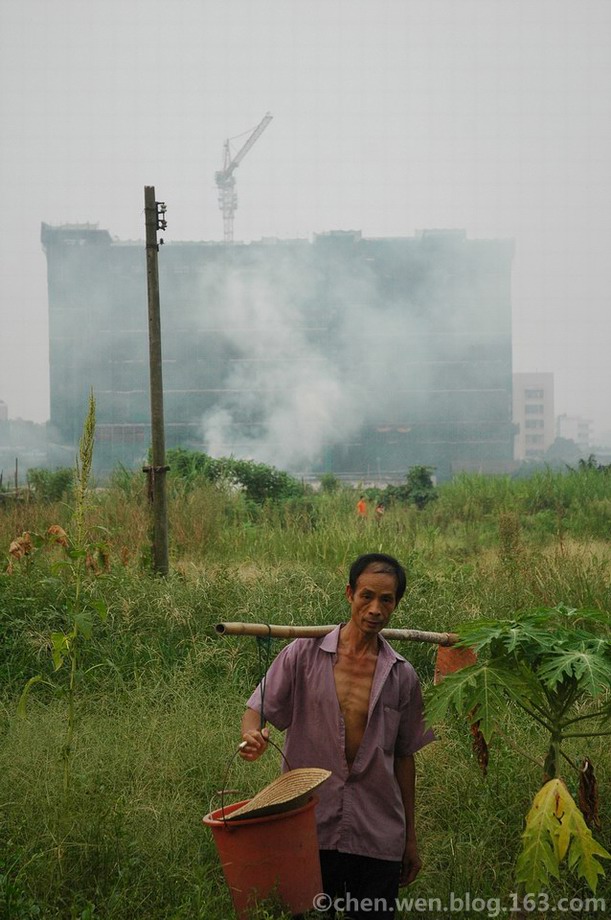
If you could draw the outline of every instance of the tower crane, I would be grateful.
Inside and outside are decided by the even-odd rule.
[[[218,197],[219,207],[223,213],[224,233],[224,243],[233,242],[233,228],[234,214],[237,208],[237,194],[235,190],[235,181],[234,171],[261,135],[271,121],[273,116],[268,112],[253,131],[234,157],[231,157],[230,144],[230,139],[226,140],[224,146],[224,157],[223,168],[215,173],[215,179],[218,190]]]

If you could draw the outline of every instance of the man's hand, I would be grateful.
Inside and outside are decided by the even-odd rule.
[[[411,884],[418,874],[422,866],[422,863],[418,853],[417,843],[414,839],[413,841],[407,841],[404,852],[401,871],[399,881],[399,886],[405,886]]]
[[[242,741],[239,747],[239,754],[244,760],[255,761],[264,753],[268,746],[269,729],[264,728],[261,730],[247,730],[242,733]]]

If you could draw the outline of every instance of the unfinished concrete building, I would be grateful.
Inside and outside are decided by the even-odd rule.
[[[312,240],[264,240],[252,243],[168,242],[159,254],[166,431],[167,443],[224,455],[248,457],[305,475],[328,471],[353,479],[401,480],[411,465],[434,466],[440,479],[459,469],[501,470],[512,461],[511,271],[513,244],[503,240],[469,240],[463,231],[423,231],[412,237],[368,239],[356,231],[317,234]],[[114,240],[108,232],[91,225],[53,227],[42,224],[42,240],[48,263],[51,388],[51,422],[68,444],[77,444],[91,386],[97,399],[97,468],[141,462],[150,442],[145,244]]]

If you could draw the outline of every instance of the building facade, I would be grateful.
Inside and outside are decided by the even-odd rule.
[[[300,474],[332,471],[341,476],[399,479],[415,464],[434,466],[440,479],[461,468],[496,469],[513,461],[511,334],[511,240],[469,240],[463,231],[424,231],[412,237],[368,239],[353,231],[317,235],[313,240],[265,240],[248,244],[169,242],[159,253],[166,444],[256,459]],[[98,419],[96,453],[100,467],[141,462],[150,442],[145,244],[116,241],[106,231],[90,225],[52,227],[43,223],[41,235],[48,262],[51,422],[66,443],[77,444],[91,387],[95,393]]]
[[[556,420],[556,434],[560,438],[574,441],[583,453],[587,453],[592,448],[593,440],[593,421],[580,416],[571,416],[564,414],[560,414]]]
[[[513,417],[516,428],[515,445],[515,460],[540,460],[556,438],[554,408],[554,379],[552,373],[515,373],[513,379]]]

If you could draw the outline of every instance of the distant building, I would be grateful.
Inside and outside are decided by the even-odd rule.
[[[2,400],[0,400],[0,422],[8,420],[8,405]]]
[[[434,466],[440,480],[463,468],[500,469],[512,461],[511,274],[513,243],[501,240],[468,240],[464,231],[424,231],[413,237],[368,239],[355,230],[316,235],[313,240],[265,240],[248,244],[169,242],[159,250],[166,435],[167,444],[257,459],[299,473],[331,471],[341,476],[402,479],[410,465]],[[43,223],[41,236],[48,263],[51,423],[68,443],[76,445],[86,412],[87,394],[92,386],[97,400],[97,460],[104,466],[139,462],[150,444],[145,244],[115,241],[108,232],[91,225],[51,227]]]
[[[516,427],[515,446],[515,460],[529,460],[542,459],[547,449],[554,442],[556,435],[554,409],[554,381],[552,373],[514,373],[513,378],[513,420]]]
[[[578,416],[570,416],[563,414],[556,418],[556,433],[558,437],[574,441],[583,453],[587,453],[591,447],[593,442],[593,424],[591,420]]]

